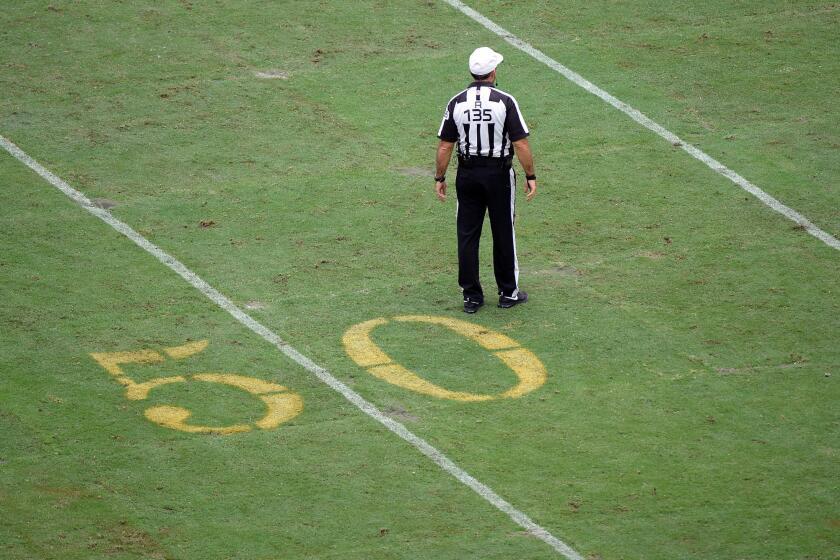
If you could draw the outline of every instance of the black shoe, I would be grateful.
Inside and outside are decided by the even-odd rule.
[[[477,300],[468,298],[464,298],[464,312],[469,314],[473,314],[477,312],[480,307],[484,304],[483,300]]]
[[[503,308],[509,308],[514,306],[520,304],[527,302],[528,298],[528,294],[522,291],[518,291],[516,296],[508,296],[500,295],[499,300],[498,307]]]

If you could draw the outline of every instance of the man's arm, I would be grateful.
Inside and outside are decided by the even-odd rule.
[[[435,177],[444,177],[446,173],[454,146],[454,142],[440,140],[436,156],[436,172]],[[445,179],[442,181],[436,181],[435,186],[436,194],[441,201],[445,201],[446,197],[446,191],[447,187]]]
[[[535,171],[532,152],[527,138],[523,138],[513,142],[514,149],[526,175],[526,181],[524,189],[528,201],[532,200],[536,193],[537,188],[536,179],[527,180],[527,176],[531,176],[535,175]]]

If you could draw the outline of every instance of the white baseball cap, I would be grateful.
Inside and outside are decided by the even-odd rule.
[[[470,73],[475,75],[482,76],[491,73],[503,60],[503,56],[487,47],[481,47],[474,50],[469,59],[469,65]]]

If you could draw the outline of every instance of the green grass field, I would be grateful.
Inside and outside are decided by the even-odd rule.
[[[110,212],[181,262],[294,347],[436,448],[588,560],[643,559],[840,560],[840,254],[681,151],[440,1],[29,1],[5,2],[0,17],[0,133],[87,197],[116,204]],[[0,558],[19,559],[541,559],[561,556],[241,324],[136,245],[84,210],[4,151],[0,155]],[[836,237],[840,235],[840,8],[833,2],[767,0],[760,2],[469,1],[470,6],[724,163]],[[469,82],[465,59],[482,44],[504,53],[499,86],[516,96],[528,122],[540,180],[537,199],[518,205],[517,231],[522,285],[533,298],[525,306],[464,316],[456,281],[454,203],[435,200],[432,181],[435,135],[446,100]],[[441,388],[497,396],[518,383],[513,371],[482,347],[438,325],[390,320],[405,314],[465,320],[510,338],[544,364],[547,381],[522,397],[466,402],[421,394],[378,379],[349,356],[341,340],[353,325],[385,317],[370,339],[396,362]],[[190,377],[211,372],[277,383],[302,399],[303,411],[273,427],[259,428],[267,404],[241,388]],[[144,351],[145,361],[118,366],[135,383],[182,376],[136,400],[90,354]],[[189,426],[248,426],[244,433],[192,433],[149,422],[145,412],[165,405],[189,409]],[[485,291],[493,288],[488,230],[482,248]],[[171,349],[199,341],[208,345],[188,356]]]

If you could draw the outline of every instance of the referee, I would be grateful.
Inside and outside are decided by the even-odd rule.
[[[456,179],[459,282],[463,292],[465,313],[475,313],[485,302],[479,278],[479,245],[485,213],[489,211],[493,242],[494,271],[499,296],[498,307],[509,308],[527,301],[529,296],[518,288],[519,275],[514,226],[515,173],[512,167],[512,157],[516,154],[526,174],[525,194],[528,202],[535,196],[537,187],[533,159],[528,140],[529,130],[522,117],[516,100],[510,95],[496,88],[496,68],[503,59],[502,55],[485,46],[475,50],[469,58],[469,68],[474,80],[467,89],[454,96],[447,104],[438,134],[439,142],[436,159],[435,191],[442,202],[446,199],[447,185],[445,175],[456,142],[459,165]]]

